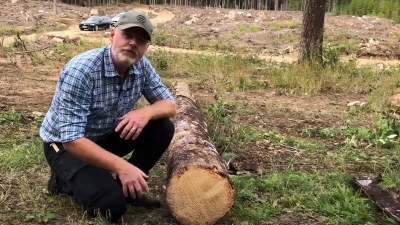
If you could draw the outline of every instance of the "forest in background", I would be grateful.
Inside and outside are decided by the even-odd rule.
[[[211,7],[231,8],[242,9],[271,10],[294,11],[302,11],[304,8],[305,0],[61,0],[62,3],[91,7],[108,5],[107,6],[123,4],[165,5],[184,6]],[[327,0],[326,12],[334,13],[336,15],[355,15],[360,16],[367,15],[371,15],[380,17],[390,19],[398,23],[400,22],[400,0]]]

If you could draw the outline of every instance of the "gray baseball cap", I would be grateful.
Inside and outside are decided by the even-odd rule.
[[[140,27],[144,29],[148,34],[151,41],[151,38],[153,30],[153,26],[151,22],[147,16],[144,12],[134,10],[130,10],[130,11],[125,12],[123,16],[120,18],[116,24],[116,28],[122,30],[134,27]]]

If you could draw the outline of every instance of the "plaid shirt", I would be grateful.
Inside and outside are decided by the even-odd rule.
[[[170,92],[167,88],[161,81],[159,76],[146,57],[130,67],[129,74],[125,80],[117,73],[112,62],[110,54],[110,45],[105,47],[88,51],[75,57],[68,62],[61,73],[50,108],[45,117],[40,130],[40,135],[44,142],[69,142],[84,137],[94,141],[98,140],[101,136],[113,132],[118,123],[117,119],[132,110],[139,98],[143,95],[150,104],[163,99],[174,100]]]

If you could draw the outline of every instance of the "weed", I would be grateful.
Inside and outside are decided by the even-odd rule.
[[[44,158],[42,154],[42,142],[38,138],[34,138],[30,140],[14,140],[14,143],[10,143],[7,147],[0,148],[0,168],[5,169],[13,169],[17,168],[21,169],[30,167],[32,165],[40,163],[38,162],[43,162]]]
[[[15,38],[13,44],[12,42],[12,47],[20,51],[23,51],[24,43],[19,39]]]
[[[335,68],[340,65],[340,55],[344,54],[344,53],[348,55],[348,54],[356,52],[359,48],[356,44],[353,43],[339,44],[334,45],[334,44],[329,43],[323,47],[323,56],[324,64],[332,67]]]
[[[13,124],[18,123],[21,119],[21,113],[18,112],[14,109],[16,108],[11,108],[9,111],[2,114],[0,114],[0,124],[4,122],[10,123]]]
[[[303,129],[301,132],[301,136],[314,137],[320,137],[327,138],[332,137],[335,135],[335,131],[332,130],[327,128],[322,128],[319,127],[315,128]]]
[[[152,41],[155,45],[162,46],[171,46],[169,45],[172,41],[173,43],[173,33],[164,26],[158,24],[157,29],[154,30],[156,31],[153,36]]]
[[[168,68],[168,59],[169,59],[165,52],[157,50],[152,52],[147,56],[151,61],[153,65],[157,70],[162,71],[166,71]]]
[[[242,24],[239,24],[238,27],[239,31],[244,32],[257,32],[261,30],[261,27],[258,25],[250,25],[250,26]]]
[[[249,26],[249,31],[252,32],[257,32],[261,30],[261,27],[258,25],[253,25]]]
[[[238,40],[240,37],[240,35],[236,33],[232,35],[232,39]]]
[[[262,180],[256,177],[252,176],[236,176],[232,178],[236,191],[235,194],[235,204],[232,210],[234,214],[242,219],[256,221],[268,220],[268,219],[282,211],[282,207],[277,207],[273,205],[274,196],[269,196],[267,199],[268,194],[267,190],[258,190],[261,192],[256,192],[254,188],[259,185]]]
[[[234,176],[232,179],[236,189],[235,205],[232,211],[237,215],[253,222],[257,222],[266,221],[272,216],[283,211],[291,211],[295,210],[299,213],[305,213],[311,211],[327,217],[326,223],[329,224],[360,224],[364,221],[373,221],[374,206],[367,200],[361,197],[359,193],[354,194],[350,178],[337,173],[303,173],[290,170],[285,171],[269,173],[260,177],[258,176]],[[265,209],[257,214],[258,210],[245,210],[249,207],[256,209]]]
[[[282,40],[286,43],[295,43],[297,41],[298,37],[296,35],[289,33],[287,34],[281,35]]]
[[[13,28],[12,28],[8,26],[1,26],[0,29],[0,36],[3,36],[13,34],[14,32]]]
[[[281,29],[285,28],[292,29],[296,29],[301,28],[302,24],[298,22],[292,21],[277,21],[274,23],[274,27],[277,29]]]
[[[55,214],[51,212],[49,212],[44,215],[38,215],[30,214],[26,215],[24,221],[27,222],[31,222],[36,221],[40,222],[47,223],[54,219],[55,219]]]
[[[377,119],[376,125],[377,125],[375,136],[375,144],[384,148],[391,148],[395,146],[398,142],[400,133],[400,126],[395,119],[391,118],[387,118],[382,115],[378,114]]]
[[[209,106],[205,116],[209,129],[211,138],[215,144],[221,154],[227,149],[234,147],[242,147],[249,143],[259,140],[263,137],[264,133],[261,129],[256,129],[250,126],[237,124],[234,121],[232,117],[241,106],[239,105],[225,102],[220,99],[210,106]]]
[[[320,144],[316,143],[313,143],[305,141],[290,137],[285,137],[278,133],[274,131],[269,131],[269,132],[264,135],[269,139],[269,140],[271,144],[286,145],[290,146],[309,151],[313,152],[324,151],[325,147]]]
[[[244,32],[248,31],[247,30],[247,26],[243,24],[239,24],[238,27],[239,31]]]

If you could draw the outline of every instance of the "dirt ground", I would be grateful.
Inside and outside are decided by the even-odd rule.
[[[248,50],[245,54],[254,55],[268,60],[285,61],[292,61],[297,59],[298,42],[291,39],[300,37],[300,30],[296,24],[301,24],[301,12],[282,12],[204,8],[181,8],[169,6],[125,6],[118,7],[104,7],[106,14],[111,17],[120,12],[133,8],[146,11],[154,24],[164,26],[179,33],[187,30],[209,41],[221,38],[221,40],[232,39],[232,45]],[[298,136],[299,130],[311,127],[338,127],[343,121],[342,112],[347,110],[347,103],[355,101],[365,102],[369,96],[360,94],[312,96],[291,96],[279,95],[273,92],[233,93],[231,99],[258,110],[258,115],[249,115],[243,123],[256,124],[289,136]],[[357,58],[361,64],[369,64],[380,68],[399,64],[400,48],[400,25],[388,20],[373,17],[333,16],[328,14],[325,23],[326,27],[325,32],[337,40],[346,40],[360,46],[360,50],[354,53],[349,53],[348,58]],[[8,111],[13,107],[18,110],[43,115],[48,109],[61,68],[51,68],[45,65],[33,65],[19,54],[15,54],[13,60],[3,57],[0,53],[0,112]],[[39,26],[54,26],[56,31],[47,31],[38,35],[48,36],[91,37],[87,31],[79,31],[78,22],[89,16],[90,8],[60,4],[57,5],[57,15],[53,15],[53,1],[31,1],[13,3],[8,1],[0,6],[0,18],[3,26],[20,27],[24,32],[23,39],[36,38]],[[235,166],[240,170],[255,173],[259,173],[271,167],[292,164],[300,168],[313,169],[313,159],[304,157],[301,151],[289,148],[277,150],[270,148],[266,149],[265,145],[257,143],[242,152]],[[300,218],[295,215],[288,215],[284,218],[275,218],[278,222],[270,224],[323,224],[312,218]],[[214,101],[214,94],[205,92],[200,89],[193,89],[193,94],[200,104],[208,104]],[[182,40],[177,38],[177,46],[151,46],[150,50],[160,48],[166,48],[172,51],[198,51],[202,49],[192,49]],[[256,24],[262,29],[257,32],[243,32],[236,40],[231,37],[238,33],[239,24],[251,25]],[[13,42],[15,37],[4,37],[0,43],[5,46]],[[57,22],[61,20],[67,24],[64,30],[58,31]],[[372,118],[363,118],[356,121],[360,124],[369,124]],[[339,141],[332,139],[331,147],[333,150]],[[173,219],[167,219],[166,223],[175,224]],[[160,216],[171,217],[165,213]],[[158,187],[162,189],[161,182]]]
[[[222,9],[214,8],[201,8],[187,7],[183,8],[168,6],[125,5],[118,7],[102,7],[108,16],[112,17],[119,12],[128,10],[133,8],[147,12],[155,26],[162,24],[178,34],[182,30],[188,30],[209,41],[218,38],[224,40],[238,33],[239,23],[248,26],[257,25],[262,29],[257,32],[243,32],[239,39],[234,39],[233,45],[248,50],[248,54],[254,55],[267,60],[284,61],[293,61],[297,59],[298,41],[285,40],[284,36],[299,37],[300,28],[291,29],[290,26],[301,24],[301,12],[289,11],[291,12]],[[57,4],[57,14],[54,15],[53,1],[19,1],[15,3],[8,1],[1,5],[0,16],[3,26],[18,27],[24,32],[21,36],[23,40],[43,36],[48,38],[40,38],[41,45],[46,47],[46,42],[52,41],[47,37],[66,37],[73,38],[85,36],[99,39],[98,35],[92,36],[88,31],[79,31],[78,26],[79,22],[89,16],[91,8],[61,4]],[[359,64],[369,64],[378,68],[398,65],[400,53],[400,25],[388,20],[374,17],[334,16],[326,14],[326,33],[334,39],[344,38],[361,46],[360,51],[349,54],[348,58],[357,58]],[[0,57],[0,109],[13,107],[33,111],[46,112],[60,68],[54,70],[44,67],[31,66],[29,62],[19,54],[15,54],[13,59]],[[192,49],[184,45],[185,40],[176,37],[176,42],[183,42],[182,48],[151,45],[149,50],[163,48],[171,51],[192,52],[199,52],[199,49]],[[347,96],[340,101],[341,96],[332,96],[334,103],[342,102],[343,106],[354,100],[363,100],[364,96]],[[1,45],[6,46],[12,43],[16,37],[11,36],[1,38]],[[278,97],[271,95],[268,101],[275,101],[291,102],[293,98],[278,100],[285,97]],[[41,26],[55,27],[55,31],[38,32]],[[65,27],[60,30],[58,21],[62,21]],[[18,83],[13,81],[17,78],[9,74],[18,74]],[[104,35],[104,43],[108,43],[108,36]],[[303,103],[308,104],[309,99],[305,99]],[[302,100],[295,100],[299,109],[298,104]],[[328,105],[330,101],[321,101]],[[276,29],[283,26],[288,28]],[[319,106],[323,109],[327,106]],[[246,96],[242,98],[252,98]]]

